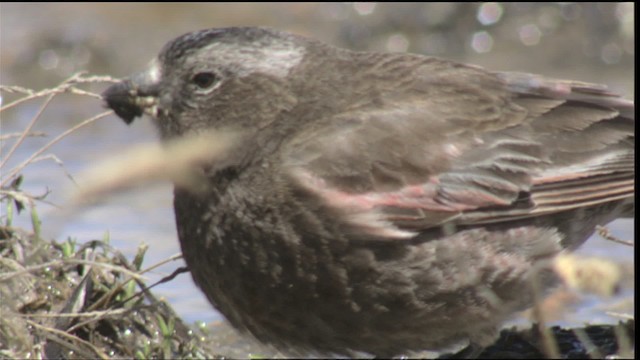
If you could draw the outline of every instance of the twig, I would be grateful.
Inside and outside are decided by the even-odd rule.
[[[610,311],[608,311],[604,313],[608,314],[607,315],[625,320],[634,320],[634,318],[635,318],[633,314],[623,313],[616,312]]]
[[[25,167],[31,162],[45,151],[58,142],[70,134],[78,129],[109,115],[113,113],[113,111],[109,110],[86,120],[78,124],[73,127],[62,133],[38,150],[32,154],[29,158],[13,169],[10,172],[0,184],[0,187],[4,187],[8,181],[9,181]],[[0,168],[1,166],[4,164],[0,164]]]
[[[23,136],[24,132],[20,133],[0,134],[0,141],[4,141],[9,139],[18,137]],[[33,132],[31,133],[27,133],[26,137],[46,137],[47,135],[46,133],[42,132]]]
[[[99,349],[91,343],[65,331],[42,325],[30,320],[26,320],[30,325],[43,331],[51,333],[73,341],[77,341],[82,344],[86,346],[94,352],[98,356],[102,359],[106,360],[110,359],[109,356],[104,353]],[[71,344],[65,343],[59,344],[65,346]],[[56,340],[58,339],[52,338],[50,340]]]
[[[578,340],[583,344],[586,354],[592,359],[604,359],[604,357],[597,346],[593,343],[589,337],[584,329],[580,328],[574,328],[573,332]]]
[[[105,310],[93,311],[70,313],[66,313],[44,314],[18,314],[19,316],[27,318],[48,318],[71,317],[92,317],[110,315],[119,315],[126,312],[131,311],[128,309],[109,309]]]
[[[621,239],[611,234],[608,228],[604,226],[597,225],[596,228],[597,233],[602,237],[607,240],[618,243],[630,246],[634,246],[634,243],[630,241]]]
[[[19,147],[30,132],[31,129],[35,124],[44,111],[45,109],[55,96],[55,94],[50,94],[47,98],[36,114],[32,119],[17,141],[15,142],[5,157],[0,163],[0,168],[2,168],[11,157],[18,147]],[[1,112],[3,110],[7,107],[0,109]],[[4,182],[3,182],[1,186],[4,186]]]
[[[183,257],[181,252],[173,255],[168,258],[150,266],[140,271],[140,275],[148,272],[167,263],[177,260]]]
[[[73,75],[54,88],[41,90],[37,92],[17,86],[0,86],[0,91],[12,93],[21,93],[27,95],[27,96],[16,100],[0,108],[0,112],[16,106],[24,102],[41,97],[49,95],[54,95],[67,92],[99,98],[101,98],[100,95],[85,91],[74,87],[77,84],[101,82],[107,82],[114,83],[120,81],[110,76],[97,76],[81,77],[85,72],[80,72]]]
[[[533,306],[532,310],[535,321],[542,340],[542,344],[543,352],[547,358],[552,359],[560,358],[560,353],[558,345],[551,330],[547,327],[542,306],[542,288],[540,282],[540,277],[541,263],[534,269],[531,278],[531,286],[533,298]]]
[[[93,265],[114,271],[118,271],[131,277],[137,279],[143,279],[144,277],[133,271],[126,269],[125,267],[92,261],[76,259],[63,259],[61,260],[56,260],[49,262],[28,267],[21,270],[3,274],[0,277],[0,282],[6,281],[16,276],[40,270],[49,267],[56,267],[69,264],[74,264]]]
[[[618,346],[618,358],[634,358],[634,348],[632,344],[631,337],[626,328],[622,323],[618,323],[614,328],[614,332],[617,340]]]

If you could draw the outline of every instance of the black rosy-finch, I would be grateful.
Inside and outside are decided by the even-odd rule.
[[[176,185],[174,195],[176,223],[183,255],[195,281],[209,300],[235,327],[276,346],[338,354],[364,352],[380,356],[403,354],[415,350],[443,348],[466,342],[484,347],[494,341],[500,324],[514,312],[532,305],[531,277],[537,276],[545,288],[557,281],[546,265],[558,253],[576,248],[594,232],[594,228],[618,218],[634,216],[634,103],[608,92],[605,86],[520,73],[496,72],[439,58],[403,53],[358,52],[334,47],[308,38],[269,29],[242,27],[195,31],[168,42],[146,70],[111,86],[103,95],[107,105],[128,124],[143,113],[152,116],[163,142],[212,129],[230,129],[241,134],[225,157],[198,169],[207,182],[199,191]]]

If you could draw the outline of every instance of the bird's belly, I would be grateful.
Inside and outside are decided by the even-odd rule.
[[[178,228],[184,255],[195,281],[215,307],[236,327],[250,332],[259,339],[279,346],[339,353],[352,350],[380,354],[393,354],[412,349],[436,349],[470,339],[476,342],[491,342],[495,337],[498,324],[513,312],[530,304],[530,279],[535,258],[553,255],[560,250],[558,234],[554,230],[526,227],[493,232],[485,229],[473,229],[419,243],[359,244],[342,243],[337,239],[302,233],[299,228],[283,231],[284,224],[269,223],[274,226],[250,226],[239,217],[219,214],[208,221],[199,221],[197,216],[178,216]]]

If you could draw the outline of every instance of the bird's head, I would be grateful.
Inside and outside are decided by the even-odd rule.
[[[169,42],[144,71],[127,78],[107,89],[103,94],[107,106],[127,123],[131,123],[136,117],[148,114],[155,122],[163,138],[166,139],[208,129],[224,129],[258,131],[270,126],[285,112],[294,108],[298,100],[295,77],[291,74],[302,66],[310,41],[304,38],[274,30],[259,28],[227,28],[204,30],[185,34]]]

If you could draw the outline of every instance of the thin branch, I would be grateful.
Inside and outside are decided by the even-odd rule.
[[[38,314],[17,314],[19,316],[27,318],[64,318],[87,317],[93,317],[111,315],[118,315],[131,311],[128,309],[109,309],[107,310],[92,311],[84,312],[68,313]]]
[[[14,138],[18,137],[23,136],[24,132],[19,133],[1,134],[0,135],[0,141],[5,141]],[[44,132],[30,132],[32,133],[27,133],[26,137],[45,137],[48,135]]]
[[[35,92],[31,90],[17,86],[0,86],[0,91],[12,93],[20,93],[28,95],[16,100],[0,108],[0,112],[16,106],[24,102],[41,97],[49,95],[54,95],[67,92],[99,98],[101,98],[100,95],[82,90],[74,87],[77,84],[104,82],[115,83],[120,81],[110,76],[97,76],[81,77],[85,72],[81,72],[75,74],[56,87]]]
[[[2,168],[11,157],[18,147],[22,144],[24,140],[30,132],[31,130],[48,105],[53,99],[55,96],[55,94],[50,94],[45,101],[36,114],[32,119],[17,141],[13,145],[6,156],[0,163],[0,168]],[[5,183],[3,180],[2,187]],[[0,111],[5,109],[3,107]]]
[[[597,233],[603,238],[610,241],[634,247],[634,243],[630,241],[621,239],[611,234],[608,228],[604,226],[597,225],[596,228]]]
[[[140,275],[151,271],[158,267],[159,267],[170,262],[175,261],[183,257],[181,252],[173,255],[168,258],[150,266],[147,268],[140,271]]]
[[[111,358],[103,352],[94,345],[87,341],[82,339],[77,336],[70,334],[65,331],[50,327],[45,326],[33,321],[26,320],[30,325],[43,331],[51,333],[67,339],[72,341],[76,341],[86,346],[94,352],[98,356],[102,359],[107,360]],[[67,346],[72,344],[55,341],[58,339],[48,337],[49,339],[57,342],[63,346]]]
[[[1,274],[0,277],[0,283],[9,280],[13,277],[47,268],[48,267],[57,267],[69,264],[75,264],[92,265],[113,271],[117,271],[136,279],[144,279],[144,277],[139,274],[124,267],[110,264],[93,261],[76,259],[61,259],[27,267],[20,270]]]
[[[26,160],[9,172],[9,173],[5,178],[0,184],[0,187],[3,187],[15,176],[25,167],[36,158],[55,144],[70,134],[78,129],[96,121],[113,113],[113,111],[109,110],[86,120],[78,124],[62,133],[41,148],[35,152]]]

